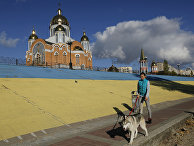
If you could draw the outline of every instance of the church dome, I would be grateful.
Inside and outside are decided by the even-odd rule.
[[[32,33],[29,37],[29,41],[31,39],[37,40],[35,39],[38,39],[38,36],[37,36],[35,31],[33,27]]]
[[[64,31],[65,33],[65,29],[62,25],[58,25],[55,29],[55,31]]]
[[[69,23],[66,17],[63,16],[62,13],[61,9],[58,9],[58,14],[52,18],[51,23],[50,21],[50,25],[59,24],[65,25],[69,26]]]
[[[38,36],[35,34],[31,34],[29,38],[29,40],[31,39],[35,39],[34,40],[38,39]]]
[[[88,37],[87,37],[85,32],[83,32],[83,36],[81,37],[81,41],[89,41]]]

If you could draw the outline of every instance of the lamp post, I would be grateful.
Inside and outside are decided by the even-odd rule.
[[[179,74],[180,76],[180,64],[177,64]]]
[[[70,58],[69,69],[74,69],[72,68],[71,55],[71,48],[72,42],[70,41],[66,43],[70,46]]]
[[[18,59],[16,59],[16,65],[18,65]]]

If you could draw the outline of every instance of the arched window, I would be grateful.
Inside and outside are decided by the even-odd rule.
[[[65,65],[67,62],[67,54],[64,50],[63,55]]]
[[[55,33],[54,29],[53,28],[52,31],[52,37]]]
[[[30,40],[28,44],[29,45],[28,48],[29,51],[32,44],[32,42]]]
[[[70,37],[69,36],[69,29],[66,29],[66,36]]]
[[[63,42],[65,42],[65,34],[63,32]]]
[[[79,59],[80,55],[78,54],[76,54],[76,64],[79,64]]]
[[[60,55],[59,54],[57,51],[53,54],[56,56]]]
[[[33,60],[35,64],[36,63],[38,65],[44,64],[45,62],[45,52],[44,45],[40,42],[38,42],[38,44],[37,42],[33,48],[33,50],[32,55],[33,53],[32,62]]]
[[[57,51],[54,53],[55,59],[55,63],[58,64],[58,57],[59,53]]]
[[[58,34],[56,34],[56,43],[58,43]]]

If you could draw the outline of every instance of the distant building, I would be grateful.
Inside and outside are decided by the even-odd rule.
[[[167,71],[172,72],[174,72],[178,75],[183,75],[190,76],[194,73],[194,69],[193,71],[191,68],[186,68],[185,70],[181,70],[177,69],[174,67],[168,64],[169,70]],[[155,65],[156,64],[158,71],[159,72],[164,71],[164,67],[162,62],[158,62],[156,63],[153,61],[151,65],[151,67],[152,71],[150,72],[154,73],[154,69]]]
[[[168,64],[169,70],[168,71],[172,72],[173,71],[178,74],[179,74],[179,70],[172,66]]]
[[[147,61],[147,57],[144,56],[144,52],[142,48],[141,50],[140,61],[139,60],[140,66],[140,73],[143,72],[147,74],[148,72],[148,66]]]
[[[158,70],[158,72],[163,71],[164,71],[164,67],[162,62],[158,62],[156,63]]]
[[[180,70],[180,75],[192,76],[191,75],[193,72],[194,74],[194,70],[191,69],[191,68],[186,68],[186,70]]]
[[[162,62],[158,62],[156,63],[158,70],[158,72],[163,71],[164,71],[164,66]],[[167,71],[172,72],[173,71],[178,74],[179,71],[174,67],[168,64],[169,70]]]
[[[118,67],[119,71],[119,72],[126,73],[132,73],[132,67]]]
[[[155,61],[153,59],[151,66],[151,73],[153,74],[157,74],[158,72],[158,67]]]
[[[108,68],[102,68],[104,69],[100,69],[99,71],[103,71],[107,72]]]

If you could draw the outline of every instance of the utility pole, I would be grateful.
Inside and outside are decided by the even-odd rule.
[[[178,70],[179,76],[180,74],[180,64],[177,64]]]
[[[16,65],[18,65],[18,59],[16,59]]]
[[[66,43],[70,46],[70,58],[69,69],[74,69],[72,68],[71,55],[71,48],[72,42],[70,41]]]

